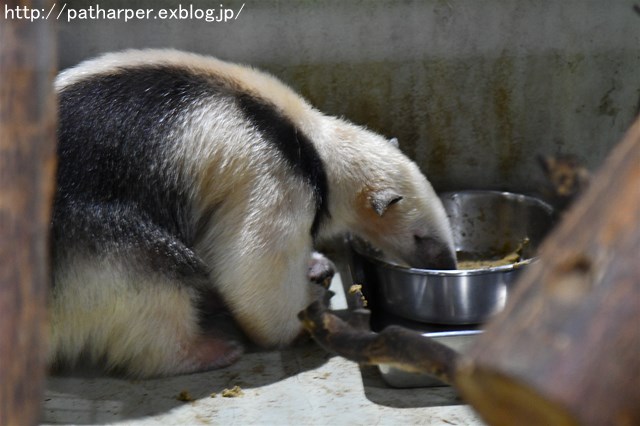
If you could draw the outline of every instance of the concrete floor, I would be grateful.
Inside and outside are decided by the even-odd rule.
[[[380,381],[376,370],[367,369],[361,370],[356,364],[337,357],[330,357],[314,347],[306,347],[298,350],[252,354],[228,369],[188,376],[140,382],[112,379],[53,378],[48,383],[42,420],[44,424],[129,424],[133,425],[206,424],[244,425],[252,424],[342,425],[368,424],[482,425],[480,421],[467,406],[462,405],[451,388],[389,389]],[[244,394],[233,398],[221,396],[221,391],[238,385]],[[179,395],[185,391],[194,399],[190,402],[179,401]]]
[[[225,369],[177,377],[140,381],[101,377],[63,376],[51,377],[47,383],[42,419],[42,424],[123,424],[140,426],[177,424],[184,425],[224,424],[229,425],[345,425],[372,424],[389,425],[407,424],[472,426],[483,424],[472,410],[461,402],[453,389],[448,387],[405,389],[391,389],[383,382],[377,369],[372,367],[363,367],[339,357],[332,356],[314,344],[309,344],[282,351],[263,352],[247,354],[237,363]],[[339,274],[332,284],[332,288],[337,294],[332,301],[334,310],[346,308],[342,281]],[[243,394],[235,397],[222,397],[222,391],[239,385]]]

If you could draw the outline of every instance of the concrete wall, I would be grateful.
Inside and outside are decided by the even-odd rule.
[[[481,0],[426,0],[384,1],[362,0],[326,1],[303,0],[239,1],[98,1],[101,8],[178,8],[218,8],[222,6],[241,13],[236,19],[225,23],[190,20],[79,20],[64,22],[68,10],[95,6],[95,1],[69,0],[59,22],[60,67],[69,66],[101,52],[132,47],[172,47],[215,55],[225,59],[256,65],[275,73],[326,113],[341,115],[390,136],[398,136],[404,150],[417,161],[437,189],[490,188],[534,192],[541,177],[535,157],[538,153],[576,153],[591,169],[598,166],[638,112],[640,93],[640,16],[632,11],[633,0],[573,0],[553,1]]]

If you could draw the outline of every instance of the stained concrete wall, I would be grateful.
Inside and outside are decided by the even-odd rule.
[[[632,10],[633,0],[565,0],[561,1],[475,0],[336,1],[290,0],[217,2],[198,0],[185,1],[98,1],[101,8],[178,8],[229,8],[241,14],[227,23],[169,19],[117,20],[89,19],[66,22],[64,12],[59,23],[60,66],[65,67],[101,52],[132,47],[172,47],[219,56],[224,59],[257,65],[276,74],[326,113],[344,116],[385,134],[398,137],[405,152],[418,162],[437,189],[488,188],[534,192],[542,177],[534,157],[540,153],[575,153],[591,168],[596,168],[638,112],[640,93],[640,16]],[[95,1],[73,0],[66,3],[67,10],[95,6]]]

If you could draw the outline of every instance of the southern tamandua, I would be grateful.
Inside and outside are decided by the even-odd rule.
[[[433,189],[418,167],[383,137],[344,120],[322,114],[277,79],[252,68],[175,50],[133,50],[104,55],[62,72],[54,82],[59,99],[59,169],[52,230],[53,267],[51,364],[71,364],[82,357],[129,375],[140,377],[185,373],[232,364],[243,352],[242,335],[265,348],[287,345],[302,332],[297,314],[317,296],[307,277],[314,242],[349,231],[364,238],[393,256],[417,267],[455,268],[455,254],[447,217]]]

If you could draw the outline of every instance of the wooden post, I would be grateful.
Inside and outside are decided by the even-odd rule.
[[[48,10],[51,4],[47,1],[25,1],[9,0],[3,2],[0,12],[0,425],[19,425],[38,424],[44,384],[48,329],[46,311],[47,294],[50,280],[48,234],[55,175],[55,103],[51,83],[55,73],[55,38],[51,22],[44,19],[32,21],[25,16],[31,9]]]
[[[614,150],[599,173],[592,180],[592,184],[542,246],[539,262],[527,270],[518,282],[516,291],[504,311],[492,321],[458,365],[456,384],[467,401],[492,425],[640,425],[640,117]]]

